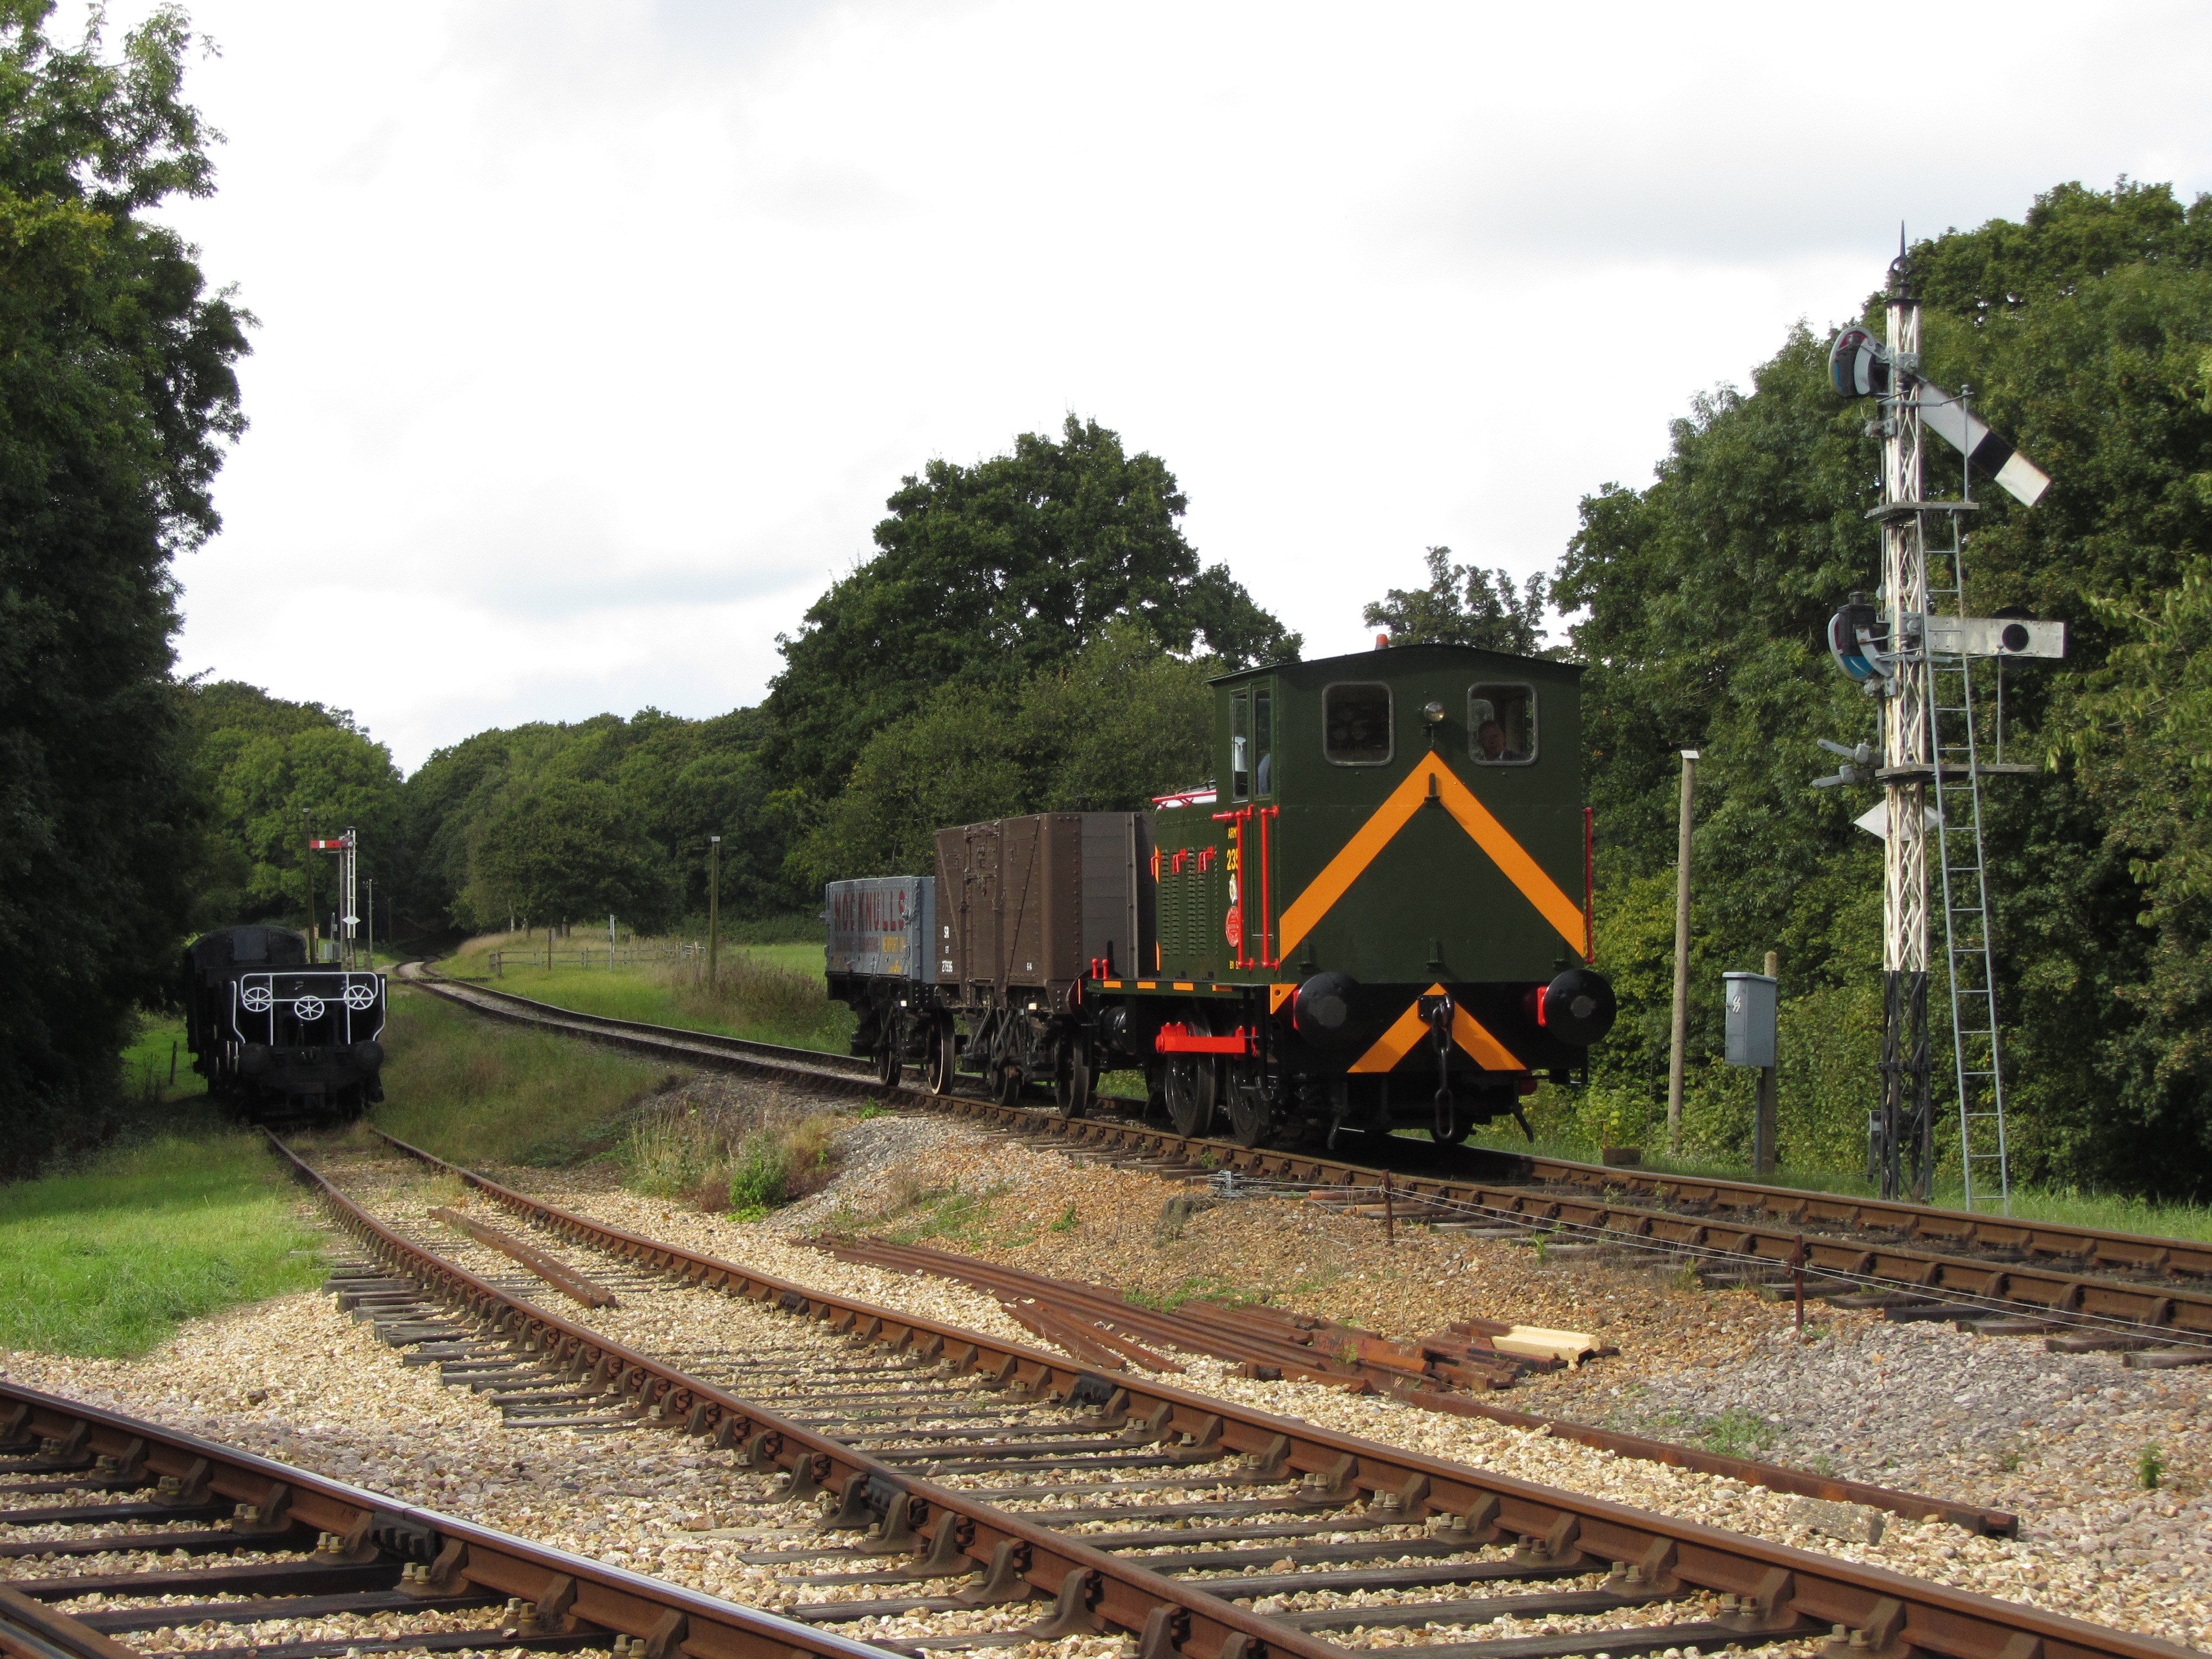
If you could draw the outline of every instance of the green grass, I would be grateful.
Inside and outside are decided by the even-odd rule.
[[[472,939],[437,966],[448,975],[482,981],[501,989],[580,1012],[845,1054],[854,1021],[850,1011],[824,997],[823,951],[818,944],[787,943],[726,945],[719,956],[716,983],[711,991],[705,982],[704,959],[588,966],[557,964],[551,969],[524,963],[518,953],[492,978],[489,958],[495,951],[521,952],[528,947],[522,935]],[[579,936],[560,945],[593,948],[592,941]]]
[[[106,1155],[75,1171],[0,1187],[0,1347],[70,1356],[128,1358],[144,1353],[171,1336],[179,1323],[237,1304],[311,1287],[321,1277],[320,1238],[298,1218],[296,1189],[279,1174],[258,1133],[212,1127],[199,1132],[173,1133]]]
[[[123,1050],[121,1086],[129,1098],[150,1103],[205,1096],[205,1081],[191,1070],[191,1057],[185,1044],[185,1023],[180,1014],[141,1013],[135,1039]]]
[[[510,1026],[395,983],[390,994],[384,1084],[387,1100],[369,1118],[377,1127],[458,1162],[559,1165],[613,1149],[623,1133],[617,1119],[641,1098],[677,1080],[668,1068],[571,1038]]]

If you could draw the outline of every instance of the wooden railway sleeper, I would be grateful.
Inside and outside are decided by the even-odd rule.
[[[1640,1561],[1657,1541],[1654,1534],[1630,1522],[1627,1516],[1600,1516],[1594,1522],[1598,1532],[1594,1541],[1580,1521],[1572,1534],[1562,1530],[1562,1506],[1549,1502],[1532,1503],[1527,1497],[1509,1498],[1505,1526],[1533,1546],[1547,1551],[1547,1558],[1559,1544],[1566,1544],[1574,1552],[1570,1559],[1577,1563],[1594,1553],[1601,1558]],[[1685,1581],[1698,1587],[1730,1595],[1753,1594],[1750,1616],[1755,1620],[1787,1612],[1793,1620],[1816,1611],[1825,1620],[1842,1613],[1862,1614],[1866,1594],[1825,1574],[1817,1575],[1823,1589],[1814,1597],[1812,1608],[1764,1607],[1758,1598],[1763,1575],[1748,1571],[1756,1564],[1725,1557],[1714,1560],[1714,1551],[1701,1543],[1697,1549],[1698,1566]],[[1445,1489],[1432,1495],[1423,1490],[1415,1499],[1431,1511],[1463,1510],[1478,1494],[1463,1489],[1463,1485],[1442,1474]],[[1118,1615],[1125,1623],[1142,1618],[1147,1625],[1153,1623],[1142,1603],[1131,1604],[1128,1590],[1118,1579],[1109,1579],[1108,1603],[1121,1609]],[[1387,1490],[1396,1472],[1392,1470],[1383,1480],[1361,1479],[1356,1466],[1348,1483],[1356,1491],[1362,1488],[1376,1492],[1376,1507],[1386,1510],[1391,1507],[1384,1500],[1392,1496],[1401,1496],[1401,1506],[1410,1510],[1414,1506],[1403,1502],[1403,1497]],[[1065,1582],[1065,1572],[1049,1557],[1040,1558],[1042,1565],[1054,1568],[1049,1575],[1028,1583],[1030,1591],[1053,1594]],[[1252,1431],[1224,1437],[1225,1449],[1249,1452],[1263,1449],[1267,1440],[1252,1437]],[[1965,1659],[2007,1659],[1992,1646],[1986,1653],[1979,1646],[1964,1650],[1947,1646],[1945,1650],[1961,1653]],[[794,1473],[790,1486],[802,1486],[806,1475],[815,1472],[816,1457],[810,1457]],[[1040,1364],[1036,1367],[1036,1381],[1048,1375],[1056,1376],[1067,1373],[1066,1367]],[[930,1534],[933,1545],[947,1539],[943,1516]],[[1547,1559],[1547,1571],[1557,1572],[1560,1564]],[[798,1493],[786,1489],[776,1495],[786,1501]],[[1187,1423],[1195,1413],[1187,1407],[1182,1413]],[[991,1540],[996,1559],[996,1545],[1005,1540],[1003,1535]],[[1338,1452],[1336,1468],[1340,1468],[1346,1454]],[[1425,1487],[1427,1476],[1412,1478]],[[1731,1609],[1741,1620],[1745,1616],[1742,1608]],[[1294,1455],[1292,1468],[1304,1467]],[[1565,1510],[1566,1518],[1572,1520],[1575,1510]],[[2114,1636],[2112,1641],[2124,1642],[2126,1638]],[[1786,1604],[1790,1598],[1786,1594],[1780,1599]],[[957,1542],[957,1533],[949,1540]]]

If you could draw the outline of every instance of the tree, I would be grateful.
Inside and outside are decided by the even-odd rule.
[[[799,634],[780,640],[786,662],[763,708],[771,728],[763,757],[781,782],[823,798],[837,793],[870,735],[918,708],[938,688],[1006,686],[1068,660],[1115,621],[1135,621],[1171,651],[1185,654],[1200,645],[1230,665],[1295,657],[1301,646],[1219,566],[1203,568],[1177,525],[1188,504],[1165,464],[1149,453],[1127,454],[1117,434],[1069,416],[1058,441],[1031,433],[1018,437],[1012,452],[968,468],[939,459],[904,480],[872,535],[880,552],[832,586],[807,612]]]
[[[401,790],[408,846],[417,849],[424,903],[442,906],[452,921],[471,927],[504,927],[514,898],[505,877],[492,880],[484,864],[488,826],[507,816],[514,802],[553,784],[589,784],[607,793],[625,842],[657,866],[653,878],[632,884],[648,908],[615,908],[626,921],[653,927],[707,908],[707,838],[723,836],[721,908],[733,918],[787,915],[805,903],[785,868],[791,817],[787,802],[758,760],[764,725],[758,709],[742,709],[708,720],[690,720],[647,708],[628,720],[607,714],[571,725],[539,724],[483,732],[432,756]]]
[[[550,779],[512,795],[482,829],[472,861],[471,907],[480,917],[507,909],[538,926],[615,915],[635,918],[647,927],[670,918],[673,896],[663,861],[639,833],[617,792],[605,783]]]
[[[1219,663],[1182,660],[1164,651],[1133,623],[1110,627],[1073,660],[988,697],[949,688],[866,742],[847,789],[828,803],[793,849],[791,865],[813,890],[827,881],[865,875],[928,873],[933,867],[933,837],[938,828],[1033,811],[1140,810],[1158,793],[1199,781],[1208,769],[1213,695],[1206,682]]]
[[[1517,593],[1509,572],[1451,563],[1449,546],[1431,546],[1425,553],[1431,582],[1424,590],[1389,590],[1382,601],[1366,605],[1362,614],[1367,626],[1384,628],[1398,644],[1444,643],[1463,645],[1522,655],[1540,654],[1547,582],[1542,573],[1531,573]]]
[[[144,216],[172,196],[210,193],[210,133],[179,94],[189,32],[181,12],[163,6],[124,39],[119,59],[104,59],[97,26],[73,49],[49,38],[46,0],[0,0],[0,1114],[8,1123],[6,1164],[20,1166],[69,1119],[99,1105],[110,1090],[132,1002],[165,990],[187,907],[184,871],[196,836],[179,712],[167,681],[175,615],[170,560],[218,526],[209,489],[225,443],[243,429],[233,363],[245,350],[246,314],[206,291],[192,248]]]
[[[2196,1036],[2212,998],[2197,877],[2208,636],[2192,577],[2212,539],[2212,410],[2204,362],[2212,337],[2212,203],[2124,181],[2109,194],[2067,185],[2043,195],[2021,225],[2000,221],[1913,248],[1914,280],[1927,303],[1923,356],[1939,383],[1972,383],[1978,410],[2053,475],[2052,488],[2031,511],[1978,482],[1966,607],[1979,615],[2014,604],[2072,624],[2065,663],[2007,670],[2008,759],[2043,762],[2038,778],[1991,780],[1985,811],[2015,1176],[2199,1197],[2212,1190],[2212,1076]],[[1599,1059],[1601,1097],[1649,1103],[1665,1069],[1664,976],[1639,975],[1674,856],[1677,749],[1699,748],[1691,1122],[1717,1151],[1734,1151],[1747,1116],[1743,1080],[1718,1066],[1717,975],[1780,948],[1785,972],[1784,1050],[1807,1066],[1784,1091],[1819,1091],[1795,1144],[1848,1149],[1874,1097],[1880,956],[1880,844],[1850,824],[1868,798],[1807,787],[1827,763],[1814,741],[1873,738],[1872,707],[1826,664],[1823,625],[1847,592],[1875,586],[1879,457],[1863,404],[1841,404],[1826,386],[1824,343],[1797,329],[1745,391],[1700,398],[1644,489],[1610,486],[1589,497],[1553,588],[1583,660],[1586,761],[1600,839],[1600,962],[1621,970],[1625,1017]],[[1956,492],[1958,464],[1939,449],[1930,490]],[[1942,1048],[1941,972],[1931,999]]]
[[[195,929],[274,918],[302,924],[306,895],[300,868],[306,832],[325,837],[352,826],[361,837],[360,878],[386,882],[406,864],[398,811],[399,778],[387,750],[362,732],[349,712],[273,698],[257,688],[234,681],[181,686],[196,779],[208,823],[194,886]],[[319,868],[316,885],[324,914],[335,896],[331,875]]]

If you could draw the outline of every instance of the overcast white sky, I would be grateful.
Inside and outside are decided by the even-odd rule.
[[[194,68],[190,93],[226,133],[216,198],[175,215],[263,323],[242,374],[251,428],[219,482],[224,533],[185,561],[182,666],[353,709],[405,768],[483,726],[655,707],[702,716],[757,700],[779,662],[773,639],[859,558],[897,479],[934,455],[969,463],[1075,412],[1165,458],[1192,500],[1187,533],[1325,654],[1362,644],[1361,603],[1416,580],[1427,544],[1520,572],[1551,566],[1573,530],[1577,498],[1611,479],[1641,485],[1693,393],[1747,375],[1800,317],[1823,330],[1877,285],[1903,217],[1919,233],[2023,213],[2036,189],[2119,175],[2212,185],[2212,9],[2185,3],[1844,5],[1058,3],[1033,0],[475,0],[376,7],[195,0],[191,15],[222,54]]]

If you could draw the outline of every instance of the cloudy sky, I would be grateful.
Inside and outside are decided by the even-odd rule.
[[[655,707],[702,716],[757,699],[778,663],[774,644],[835,575],[866,556],[884,495],[931,456],[969,463],[1077,413],[1165,458],[1192,499],[1187,533],[1325,654],[1361,644],[1360,604],[1416,580],[1430,543],[1520,572],[1551,566],[1573,528],[1578,496],[1612,479],[1640,484],[1696,392],[1746,376],[1799,319],[1824,330],[1878,283],[1902,217],[1918,233],[2019,214],[2053,181],[2134,177],[2212,187],[2212,10],[2184,3],[1922,4],[1899,14],[1819,4],[1054,3],[1048,0],[462,0],[373,8],[194,0],[191,15],[222,54],[194,66],[191,93],[225,132],[217,197],[174,215],[262,322],[243,375],[251,428],[220,482],[225,532],[184,561],[182,666],[353,709],[405,767],[483,726]]]

